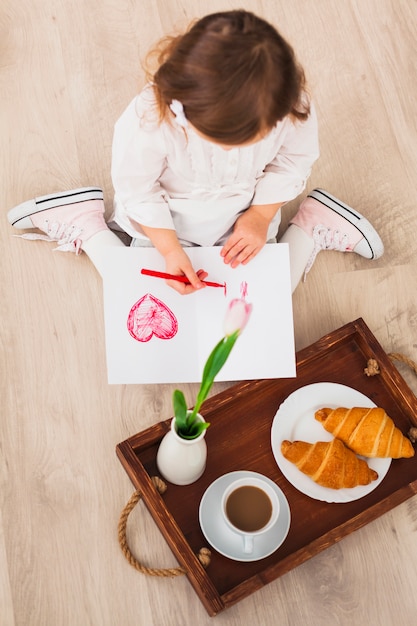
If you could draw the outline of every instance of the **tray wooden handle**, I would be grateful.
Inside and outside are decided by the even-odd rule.
[[[156,577],[174,577],[186,574],[186,570],[180,567],[174,568],[151,568],[146,566],[139,562],[137,558],[132,553],[128,544],[126,535],[127,521],[130,514],[141,498],[141,491],[135,491],[123,509],[118,524],[118,536],[119,544],[124,555],[130,565],[143,574]],[[202,547],[197,555],[197,557],[205,569],[210,563],[211,552],[208,548]],[[166,491],[167,487],[161,478],[154,476],[151,479],[158,492],[162,494]]]

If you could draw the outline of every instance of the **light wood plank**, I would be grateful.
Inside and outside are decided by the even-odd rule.
[[[1,364],[0,479],[0,625],[68,626],[107,625],[179,626],[212,623],[186,579],[150,580],[129,567],[119,549],[116,532],[119,513],[133,489],[115,454],[115,444],[171,414],[170,397],[174,386],[107,386],[101,282],[87,258],[51,252],[51,245],[14,239],[4,216],[0,234],[2,261],[0,265]],[[319,1],[248,0],[244,7],[270,19],[293,44],[306,69],[321,123],[321,154],[308,186],[323,186],[365,214],[379,230],[387,252],[378,262],[332,252],[320,254],[307,280],[293,296],[296,347],[301,348],[348,321],[362,316],[387,351],[400,351],[417,361],[416,234],[415,185],[417,178],[417,137],[415,63],[417,48],[417,5],[411,0]],[[1,169],[1,206],[3,214],[15,204],[38,194],[89,184],[104,186],[108,214],[113,200],[110,174],[111,142],[114,122],[145,80],[140,65],[150,45],[163,35],[210,11],[240,8],[241,2],[186,0],[129,1],[53,0],[5,0],[0,15]],[[417,501],[415,497],[215,618],[217,624],[301,625],[399,624],[409,626],[415,622],[417,570]],[[175,561],[144,507],[139,505],[129,521],[129,541],[147,565],[159,567],[175,566]],[[299,199],[285,207],[283,226],[296,210]],[[417,391],[415,376],[400,368],[413,390]],[[196,385],[186,385],[187,400],[192,403]],[[213,394],[227,385],[216,384]]]

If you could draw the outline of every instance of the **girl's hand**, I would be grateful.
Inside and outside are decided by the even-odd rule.
[[[270,221],[262,215],[248,208],[236,221],[233,233],[225,243],[221,251],[221,255],[224,259],[224,262],[234,268],[241,264],[245,265],[258,254],[265,244],[267,239],[268,228]]]
[[[185,275],[188,279],[190,284],[188,284],[172,280],[166,280],[167,284],[179,293],[183,295],[187,295],[207,286],[202,282],[208,275],[208,273],[201,269],[195,272],[188,256],[181,247],[170,252],[165,255],[166,267],[166,272],[171,274],[183,276]]]
[[[272,220],[284,203],[281,202],[267,205],[252,205],[236,220],[233,233],[225,243],[221,251],[221,255],[224,259],[225,263],[230,264],[233,269],[240,264],[245,265],[258,254],[265,244],[267,240],[269,226]]]
[[[165,259],[166,265],[166,272],[173,275],[186,276],[189,282],[189,284],[171,280],[166,281],[168,285],[181,294],[189,294],[206,286],[202,281],[209,275],[203,270],[194,271],[190,260],[188,256],[184,251],[180,244],[175,231],[171,229],[163,229],[153,228],[139,224],[140,228],[151,241],[155,247]],[[135,226],[135,222],[131,220],[133,225]]]

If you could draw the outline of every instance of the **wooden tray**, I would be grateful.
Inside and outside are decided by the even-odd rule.
[[[169,428],[171,418],[131,437],[117,446],[117,454],[136,489],[140,491],[151,514],[208,612],[212,616],[237,602],[414,495],[417,490],[417,454],[411,459],[393,460],[387,475],[379,486],[364,498],[348,503],[327,503],[312,499],[296,490],[281,473],[273,457],[270,440],[272,421],[280,404],[296,389],[314,382],[333,382],[347,385],[363,393],[391,415],[403,433],[407,433],[410,427],[417,424],[417,400],[363,320],[359,319],[329,334],[297,354],[297,378],[242,382],[207,400],[202,412],[211,425],[207,432],[208,460],[205,473],[195,484],[179,487],[168,483],[168,488],[162,497],[154,487],[150,477],[158,475],[155,460],[159,443]],[[198,518],[199,503],[207,487],[220,476],[228,472],[243,469],[260,472],[276,482],[287,497],[291,511],[291,526],[288,536],[280,548],[270,556],[256,562],[242,563],[224,557],[209,546],[200,528]],[[211,562],[205,571],[195,555],[204,545],[211,549]],[[369,358],[376,358],[382,373],[368,378],[364,372]]]

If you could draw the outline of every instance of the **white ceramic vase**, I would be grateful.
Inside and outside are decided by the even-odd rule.
[[[181,438],[177,432],[175,418],[172,419],[170,431],[163,438],[158,449],[156,460],[157,466],[162,476],[171,483],[178,485],[187,485],[196,481],[203,473],[205,469],[207,456],[207,446],[204,438],[206,431],[205,429],[197,438],[189,440]],[[201,421],[205,421],[201,415],[197,413],[197,418]]]

